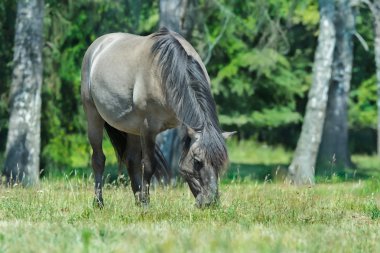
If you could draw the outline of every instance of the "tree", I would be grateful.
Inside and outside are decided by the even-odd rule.
[[[353,43],[352,38],[355,31],[355,17],[353,9],[349,0],[337,0],[337,10],[335,13],[335,19],[336,41],[332,69],[326,114],[321,144],[319,149],[318,160],[318,169],[326,170],[329,162],[333,162],[338,169],[346,168],[352,166],[348,146],[348,99],[350,87],[353,58]]]
[[[334,15],[335,10],[334,1],[328,0],[319,0],[320,18],[320,26],[318,40],[318,45],[316,49],[313,70],[313,79],[311,87],[308,94],[308,100],[301,132],[296,148],[293,159],[289,168],[289,177],[292,182],[296,184],[314,184],[314,169],[318,150],[322,134],[328,97],[329,84],[331,76],[334,49],[336,40],[335,38]]]
[[[43,22],[44,0],[19,0],[17,7],[17,11],[14,54],[13,61],[13,76],[10,95],[10,112],[9,129],[7,139],[4,172],[7,178],[8,183],[21,182],[26,186],[38,184],[39,178],[40,133],[41,97],[42,75]]]
[[[195,20],[194,16],[195,14],[194,10],[195,2],[194,0],[160,0],[160,24],[159,22],[160,28],[164,26],[171,30],[172,30],[180,34],[187,39],[190,39],[193,29]]]
[[[185,37],[187,39],[189,39],[194,26],[194,1],[190,0],[160,0],[160,27],[165,27],[178,33]],[[171,171],[170,176],[171,180],[174,180],[175,175],[178,170],[178,164],[180,157],[181,144],[180,135],[180,131],[183,131],[179,128],[168,130],[162,133],[157,136],[157,141],[165,157],[169,164]]]

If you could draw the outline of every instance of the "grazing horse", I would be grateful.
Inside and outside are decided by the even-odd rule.
[[[105,35],[94,41],[85,54],[82,65],[81,95],[88,123],[88,138],[93,151],[92,160],[95,182],[95,199],[99,206],[103,206],[102,189],[102,180],[105,163],[105,156],[102,149],[103,128],[105,128],[115,149],[119,162],[126,162],[133,192],[137,203],[144,205],[149,203],[149,187],[151,178],[157,168],[165,166],[162,155],[155,143],[156,135],[167,129],[181,126],[185,129],[183,138],[184,146],[180,164],[180,172],[187,182],[196,200],[196,204],[200,207],[207,206],[218,201],[218,177],[229,161],[224,139],[232,133],[223,133],[219,125],[215,104],[210,89],[210,80],[205,67],[195,49],[183,38],[178,34],[163,28],[158,32],[145,37],[123,33],[114,33]]]

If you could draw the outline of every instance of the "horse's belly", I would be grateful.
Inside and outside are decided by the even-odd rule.
[[[148,120],[150,124],[149,127],[151,131],[157,133],[177,126],[179,121],[170,113],[166,112],[166,109],[162,108],[156,104],[148,104],[144,110],[133,104],[133,102],[129,103],[125,100],[122,102],[117,99],[112,99],[106,100],[108,103],[103,103],[95,98],[94,101],[99,113],[104,120],[113,127],[124,132],[139,135],[141,130],[144,125],[145,120]]]
[[[98,110],[103,119],[109,124],[113,127],[121,131],[137,135],[140,135],[140,130],[143,124],[144,120],[144,116],[140,113],[135,110],[122,108],[122,109],[115,111],[116,110],[111,110],[107,111],[106,109],[102,109]]]
[[[140,135],[140,133],[141,125],[143,124],[143,120],[139,117],[132,116],[127,118],[126,119],[126,120],[115,122],[113,122],[113,127],[119,130],[124,132],[129,133],[136,135]]]

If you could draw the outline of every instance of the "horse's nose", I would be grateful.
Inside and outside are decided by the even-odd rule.
[[[216,192],[202,193],[198,194],[198,195],[196,198],[196,206],[199,208],[203,208],[211,206],[217,204],[219,200],[219,196],[217,190]]]

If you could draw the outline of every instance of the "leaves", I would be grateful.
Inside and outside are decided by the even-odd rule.
[[[374,74],[372,77],[365,81],[359,86],[357,90],[352,91],[350,95],[351,100],[349,114],[349,119],[351,127],[364,127],[369,126],[374,129],[376,129],[377,119],[377,107],[376,103],[377,99],[377,94],[376,77]]]
[[[307,99],[307,92],[310,86],[318,28],[319,17],[318,2],[311,0],[231,0],[219,0],[215,1],[199,0],[195,18],[197,23],[190,42],[204,59],[208,59],[207,69],[212,81],[212,88],[222,127],[239,131],[240,137],[260,136],[280,142],[295,143],[296,134],[283,137],[282,129],[290,129],[294,133],[298,132]],[[82,145],[80,139],[66,136],[85,134],[85,120],[80,99],[80,67],[85,50],[97,37],[110,32],[127,32],[144,35],[152,33],[158,28],[159,18],[159,1],[142,1],[126,0],[104,1],[71,1],[45,0],[45,30],[42,132],[43,159],[62,164],[73,163],[74,158],[66,161],[64,157],[73,155],[64,153],[69,147],[75,150]],[[357,18],[357,31],[369,45],[370,51],[366,52],[356,39],[354,47],[355,53],[349,116],[351,128],[359,129],[365,127],[376,128],[376,92],[373,56],[373,33],[372,22],[367,10],[360,8]],[[0,137],[0,151],[5,149],[8,115],[7,109],[8,92],[12,75],[12,53],[16,5],[16,1],[6,0],[0,2]]]

